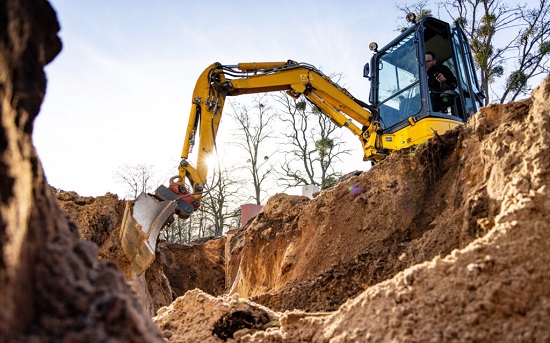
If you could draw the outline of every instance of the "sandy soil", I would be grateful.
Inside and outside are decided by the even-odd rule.
[[[266,329],[243,325],[230,336],[239,342],[478,341],[544,342],[550,340],[550,331],[546,326],[550,311],[550,292],[548,287],[550,235],[548,220],[550,205],[548,189],[550,160],[549,147],[550,139],[550,77],[534,94],[532,100],[484,108],[465,125],[441,137],[437,137],[415,151],[396,154],[372,170],[346,182],[310,201],[303,198],[278,195],[270,199],[264,210],[246,230],[237,278],[231,290],[240,297],[251,299],[279,311],[279,325]],[[174,303],[169,308],[160,311],[154,319],[170,342],[180,342],[212,332],[212,324],[185,329],[189,314]],[[232,303],[224,298],[214,298],[201,307]],[[196,301],[197,293],[187,293],[178,304]],[[213,333],[207,341],[220,342],[223,338]],[[166,328],[172,321],[178,321],[182,326]],[[207,312],[210,322],[217,322]],[[227,312],[216,317],[219,321]]]

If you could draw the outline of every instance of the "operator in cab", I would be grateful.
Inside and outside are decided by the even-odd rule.
[[[435,53],[429,51],[425,53],[425,58],[428,80],[428,84],[431,96],[432,106],[432,110],[436,112],[440,112],[446,107],[448,107],[448,99],[442,95],[443,92],[453,90],[457,87],[457,80],[453,73],[446,65],[438,64]]]

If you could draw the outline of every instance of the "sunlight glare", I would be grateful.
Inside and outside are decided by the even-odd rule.
[[[206,157],[205,162],[207,166],[209,171],[218,171],[221,167],[221,161],[218,160],[218,157],[216,153],[213,153]]]

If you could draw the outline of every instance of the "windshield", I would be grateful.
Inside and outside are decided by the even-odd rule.
[[[460,116],[464,119],[467,119],[468,117],[476,112],[478,108],[482,106],[481,100],[475,95],[481,93],[480,89],[477,82],[477,78],[475,74],[475,68],[470,58],[471,54],[470,49],[467,39],[458,25],[453,31],[453,40],[455,52],[458,60],[459,81],[464,97],[464,113]]]
[[[384,129],[393,125],[419,112],[421,107],[419,81],[419,64],[416,55],[416,48],[414,42],[414,32],[409,35],[384,52],[380,57],[378,63],[378,73],[379,77],[378,94],[378,100],[381,124]]]

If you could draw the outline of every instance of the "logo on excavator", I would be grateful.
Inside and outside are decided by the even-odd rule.
[[[300,74],[301,81],[308,81],[310,80],[310,76],[307,74]]]

